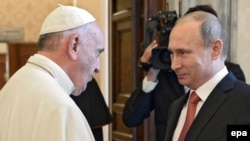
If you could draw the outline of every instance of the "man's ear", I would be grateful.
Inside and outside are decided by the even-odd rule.
[[[79,45],[79,35],[74,35],[70,38],[68,46],[68,52],[70,57],[74,60],[78,59],[77,58],[78,53],[77,55],[77,53]]]
[[[219,58],[217,57],[220,57],[222,52],[223,46],[223,45],[222,41],[218,39],[219,40],[215,40],[213,45],[212,46],[212,58],[215,60]]]

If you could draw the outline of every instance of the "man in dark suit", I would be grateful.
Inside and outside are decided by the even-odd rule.
[[[122,115],[124,124],[129,127],[136,127],[142,124],[145,119],[149,117],[150,113],[154,110],[154,118],[156,129],[155,133],[157,141],[163,141],[166,131],[168,111],[171,103],[180,97],[185,94],[184,87],[179,83],[175,73],[167,70],[157,70],[151,67],[147,70],[143,70],[145,71],[145,77],[142,86],[133,91],[130,97],[126,102]],[[229,62],[226,62],[226,67],[227,65],[229,71],[230,71],[235,75],[237,79],[245,81],[245,77],[243,72],[240,67],[240,65]],[[151,61],[151,55],[152,50],[158,45],[154,40],[146,49],[140,59],[143,64],[149,64]],[[217,16],[217,13],[210,6],[206,5],[202,5],[190,8],[188,12],[201,11],[205,11],[213,14]]]
[[[167,131],[166,132],[165,141],[174,141],[178,140],[185,122],[186,116],[189,113],[187,109],[189,109],[188,103],[191,92],[195,91],[197,94],[200,100],[197,105],[194,119],[187,131],[187,133],[184,137],[185,141],[196,141],[213,140],[226,141],[227,131],[226,133],[227,125],[232,124],[250,124],[250,86],[242,81],[237,80],[233,74],[229,72],[225,65],[225,61],[227,56],[227,39],[224,31],[217,17],[206,12],[193,12],[180,18],[170,33],[169,44],[168,48],[171,53],[171,68],[176,73],[179,83],[188,87],[190,91],[177,100],[173,102],[169,110]]]

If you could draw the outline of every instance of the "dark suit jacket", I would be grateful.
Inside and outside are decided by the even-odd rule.
[[[175,100],[184,95],[184,90],[183,86],[180,85],[176,76],[174,72],[172,72],[161,70],[161,71],[157,77],[159,82],[155,89],[151,92],[147,94],[143,92],[141,87],[133,91],[130,97],[126,102],[122,116],[123,121],[126,126],[131,127],[136,127],[142,124],[145,119],[149,117],[151,111],[155,109],[155,114],[156,136],[156,140],[159,141],[163,141],[166,131],[168,111],[171,103]],[[231,63],[226,61],[226,65],[229,71],[230,71],[240,80],[245,81],[245,77],[243,72],[238,64]]]
[[[245,82],[246,81],[244,73],[239,64],[231,63],[233,62],[227,62],[226,60],[225,64],[228,70],[234,74],[234,75],[237,79]]]
[[[189,130],[186,137],[186,141],[226,141],[227,131],[226,133],[227,125],[232,124],[250,124],[250,86],[243,82],[236,79],[232,73],[229,73],[215,88],[208,97],[204,104],[201,108]],[[176,127],[179,117],[181,111],[183,106],[187,102],[188,96],[187,94],[172,103],[169,112],[168,123],[165,139],[165,141],[171,141],[173,136],[174,131]]]
[[[155,114],[156,136],[156,140],[159,141],[163,141],[166,131],[168,110],[171,103],[175,100],[180,97],[184,94],[184,88],[178,82],[178,80],[174,72],[163,71],[161,71],[158,76],[158,80],[159,82],[155,89],[150,93],[147,93],[147,94],[142,91],[141,87],[137,89],[132,93],[130,97],[126,102],[122,116],[124,124],[128,126],[129,127],[134,127],[138,126],[143,123],[144,119],[145,119],[149,116],[151,111],[155,109]]]

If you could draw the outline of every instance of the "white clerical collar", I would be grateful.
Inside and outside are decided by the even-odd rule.
[[[70,95],[73,91],[75,88],[73,83],[63,69],[50,59],[44,56],[39,54],[35,54],[28,59],[28,63],[35,65],[48,72],[59,84],[65,91],[66,93]]]

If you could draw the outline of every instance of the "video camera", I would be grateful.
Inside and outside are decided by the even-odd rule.
[[[153,35],[155,30],[159,31],[160,35],[158,46],[152,50],[152,55],[151,62],[150,66],[151,66],[156,69],[169,70],[171,70],[171,65],[170,54],[167,48],[169,40],[169,36],[170,32],[175,24],[175,23],[177,19],[177,15],[176,11],[159,11],[158,14],[149,18],[146,24],[144,40],[141,45],[141,51],[142,55],[143,53],[147,47],[152,41]]]

